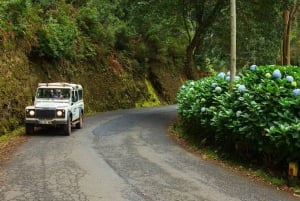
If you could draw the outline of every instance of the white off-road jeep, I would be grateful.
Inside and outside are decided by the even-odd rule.
[[[36,127],[52,126],[57,127],[63,127],[65,135],[70,135],[73,124],[77,128],[82,128],[83,126],[84,103],[83,98],[83,89],[80,84],[62,83],[39,83],[36,92],[34,99],[34,105],[25,107],[25,126],[26,134],[33,134]]]

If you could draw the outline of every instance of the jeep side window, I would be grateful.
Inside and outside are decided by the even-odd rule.
[[[78,100],[78,96],[77,91],[72,91],[72,102],[77,102]]]

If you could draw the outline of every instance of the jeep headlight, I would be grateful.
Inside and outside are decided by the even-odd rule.
[[[35,115],[35,110],[33,109],[27,109],[26,112],[26,117],[34,117]]]
[[[65,110],[57,110],[56,112],[56,116],[60,118],[64,118],[65,116]]]

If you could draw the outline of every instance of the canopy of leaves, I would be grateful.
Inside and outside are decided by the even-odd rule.
[[[163,0],[152,1],[134,0],[119,0],[113,1],[95,0],[4,0],[0,2],[0,30],[1,44],[5,46],[6,41],[12,41],[12,45],[21,42],[15,42],[23,39],[22,44],[26,44],[26,51],[30,51],[32,55],[50,60],[66,59],[77,60],[85,59],[92,56],[96,56],[96,51],[102,50],[113,51],[120,51],[132,59],[138,61],[141,66],[147,66],[147,63],[155,61],[172,65],[181,64],[185,56],[185,50],[188,46],[194,33],[199,15],[203,20],[199,27],[203,29],[203,35],[199,36],[203,42],[194,53],[196,63],[199,67],[220,69],[229,67],[230,33],[229,6],[222,7],[216,18],[210,26],[206,26],[210,18],[210,14],[216,1],[199,1],[183,0],[179,1]],[[249,1],[243,0],[237,2],[237,63],[238,67],[254,62],[258,64],[275,64],[280,54],[282,34],[282,11],[297,1]],[[292,61],[298,63],[299,29],[292,29]],[[292,27],[297,27],[300,19],[298,14]]]

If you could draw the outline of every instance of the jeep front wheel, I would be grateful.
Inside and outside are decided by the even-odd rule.
[[[71,122],[70,118],[68,118],[67,122],[68,123],[64,125],[64,131],[65,135],[69,136],[71,133]]]
[[[79,121],[76,125],[76,128],[79,129],[83,128],[83,119],[82,114],[80,114]]]
[[[28,136],[29,135],[34,133],[34,125],[32,124],[26,123],[25,126],[25,132]]]

